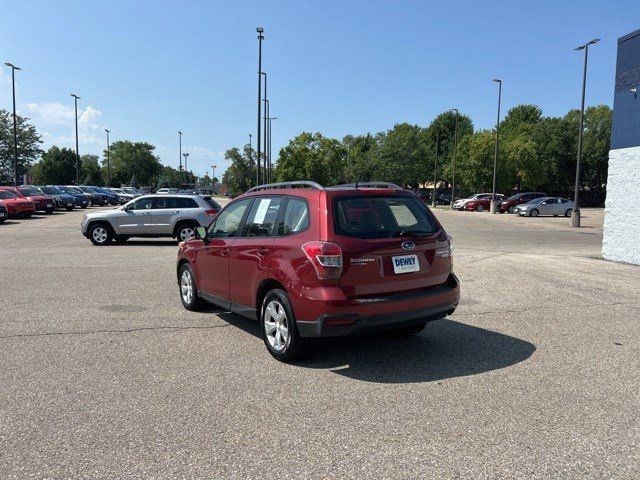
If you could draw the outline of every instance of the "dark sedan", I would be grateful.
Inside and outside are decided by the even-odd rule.
[[[88,196],[81,191],[78,187],[72,186],[65,186],[59,185],[56,187],[65,193],[71,195],[75,198],[75,206],[82,208],[86,208],[89,206],[90,200]]]
[[[67,194],[58,188],[53,186],[42,186],[37,187],[44,192],[44,193],[53,197],[55,203],[55,207],[59,209],[65,209],[69,211],[73,210],[75,206],[75,198],[73,195]]]

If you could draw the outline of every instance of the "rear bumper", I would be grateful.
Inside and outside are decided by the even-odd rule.
[[[341,302],[331,301],[324,304],[324,313],[309,321],[298,319],[297,323],[298,331],[302,337],[320,337],[341,336],[404,327],[439,319],[453,312],[458,304],[460,296],[460,289],[457,277],[453,273],[445,284],[410,293],[390,296],[378,302],[358,304],[352,300],[345,300]]]

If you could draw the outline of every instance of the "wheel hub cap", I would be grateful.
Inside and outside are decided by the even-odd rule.
[[[186,304],[191,304],[193,297],[193,285],[191,280],[191,276],[188,270],[186,270],[182,273],[180,286],[181,290],[181,294],[183,299]]]
[[[288,320],[284,308],[279,301],[273,300],[266,306],[264,314],[264,324],[267,340],[272,348],[277,351],[281,351],[287,348],[290,337],[288,329]]]
[[[104,243],[106,241],[108,234],[107,236],[107,232],[103,227],[99,227],[93,230],[93,238],[96,242],[100,243]]]

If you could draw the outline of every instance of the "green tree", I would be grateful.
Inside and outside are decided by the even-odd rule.
[[[274,178],[278,181],[309,180],[317,182],[323,185],[332,185],[343,182],[345,178],[345,166],[347,155],[347,150],[341,142],[335,139],[325,137],[319,133],[314,134],[303,132],[290,141],[287,145],[280,150],[277,164],[274,173]]]
[[[379,156],[378,145],[375,137],[369,133],[364,135],[354,136],[348,135],[344,137],[342,142],[347,151],[344,176],[346,181],[350,182],[379,180],[378,176],[379,168]]]
[[[610,147],[612,112],[611,108],[605,105],[598,105],[587,108],[585,112],[585,128],[583,140],[583,150],[582,154],[584,161],[584,174],[581,178],[585,184],[593,188],[601,188],[606,182],[608,171],[608,159]]]
[[[255,173],[252,167],[251,158],[254,158],[255,154],[249,146],[245,146],[242,154],[239,149],[235,147],[230,149],[225,152],[225,159],[231,161],[231,165],[228,167],[223,175],[222,180],[227,187],[232,196],[241,194],[248,190],[253,184]]]
[[[398,184],[402,186],[406,185],[416,189],[419,184],[427,180],[433,169],[433,152],[429,149],[430,145],[426,129],[406,123],[400,123],[379,137],[378,160],[378,180],[387,180]]]
[[[49,150],[42,154],[41,161],[34,165],[32,172],[33,182],[37,184],[59,184],[63,185],[75,183],[76,175],[76,160],[75,151],[68,148],[61,148],[53,145]]]
[[[113,184],[129,184],[133,178],[139,185],[151,185],[156,183],[163,170],[158,158],[154,154],[154,146],[146,142],[133,142],[125,140],[120,140],[111,144],[110,150],[111,180]]]
[[[99,158],[97,155],[89,154],[81,155],[81,165],[80,178],[85,185],[103,186],[103,181],[102,172],[99,163]]]
[[[28,123],[28,118],[17,115],[16,119],[17,125],[18,178],[28,172],[31,166],[42,153],[40,146],[42,141],[36,130],[35,126]],[[11,183],[14,173],[14,148],[13,125],[13,114],[4,109],[0,109],[0,183]]]

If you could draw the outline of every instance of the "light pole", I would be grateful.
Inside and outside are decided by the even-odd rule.
[[[178,130],[179,138],[179,184],[178,186],[180,187],[183,181],[182,168],[182,132]]]
[[[105,128],[107,143],[107,187],[111,186],[110,185],[110,143],[109,138],[110,130],[106,129]]]
[[[17,187],[19,174],[18,169],[18,160],[17,137],[17,128],[16,105],[15,82],[15,70],[22,70],[18,67],[9,62],[5,62],[5,64],[12,69],[12,83],[13,105],[13,126],[14,148],[14,187]]]
[[[574,207],[571,216],[571,227],[580,227],[581,216],[579,206],[579,193],[580,173],[581,153],[583,137],[584,116],[585,100],[588,51],[589,45],[592,45],[600,41],[600,39],[593,39],[585,44],[574,49],[574,51],[585,50],[584,60],[582,94],[581,105],[580,122],[576,170],[574,200]]]
[[[457,141],[457,135],[458,113],[459,115],[458,109],[455,108],[451,110],[455,112],[454,137],[454,148],[452,166],[452,182],[451,197],[450,208],[453,209],[453,205],[455,200],[455,171],[456,163]]]
[[[212,187],[215,183],[215,169],[217,168],[217,164],[216,166],[215,164],[211,166],[212,168]]]
[[[432,207],[435,208],[437,203],[436,198],[437,171],[438,160],[439,154],[439,131],[436,138],[435,155],[434,169],[434,173],[433,192]]]
[[[272,165],[272,158],[271,153],[272,153],[271,149],[272,143],[271,135],[272,131],[271,122],[272,120],[276,120],[279,118],[277,117],[268,117],[268,154],[269,180],[271,183]]]
[[[256,185],[260,185],[260,164],[261,142],[261,115],[262,93],[262,88],[261,84],[262,76],[262,41],[265,37],[261,34],[265,31],[262,27],[257,27],[256,30],[258,34],[259,45],[258,74],[258,100],[257,123],[257,145],[256,178]]]
[[[498,97],[498,107],[496,127],[494,160],[493,177],[492,198],[490,204],[490,213],[495,214],[497,213],[496,191],[497,171],[497,165],[499,149],[499,131],[501,103],[501,94],[502,80],[498,79],[493,79],[493,83],[494,82],[498,83],[499,88]]]
[[[76,154],[76,185],[79,185],[79,167],[80,161],[79,152],[78,129],[77,101],[82,98],[71,92],[70,96],[71,95],[74,99],[75,111],[75,132]]]
[[[264,156],[263,165],[263,182],[268,184],[267,156],[268,149],[267,148],[267,121],[268,115],[269,101],[267,97],[267,73],[262,71],[262,75],[264,75],[264,96],[263,101],[264,101],[263,124],[263,151],[264,149],[263,158]]]
[[[184,169],[185,175],[187,178],[187,182],[189,179],[189,175],[187,165],[187,161],[190,153],[186,152],[184,154],[183,152],[184,162]]]

